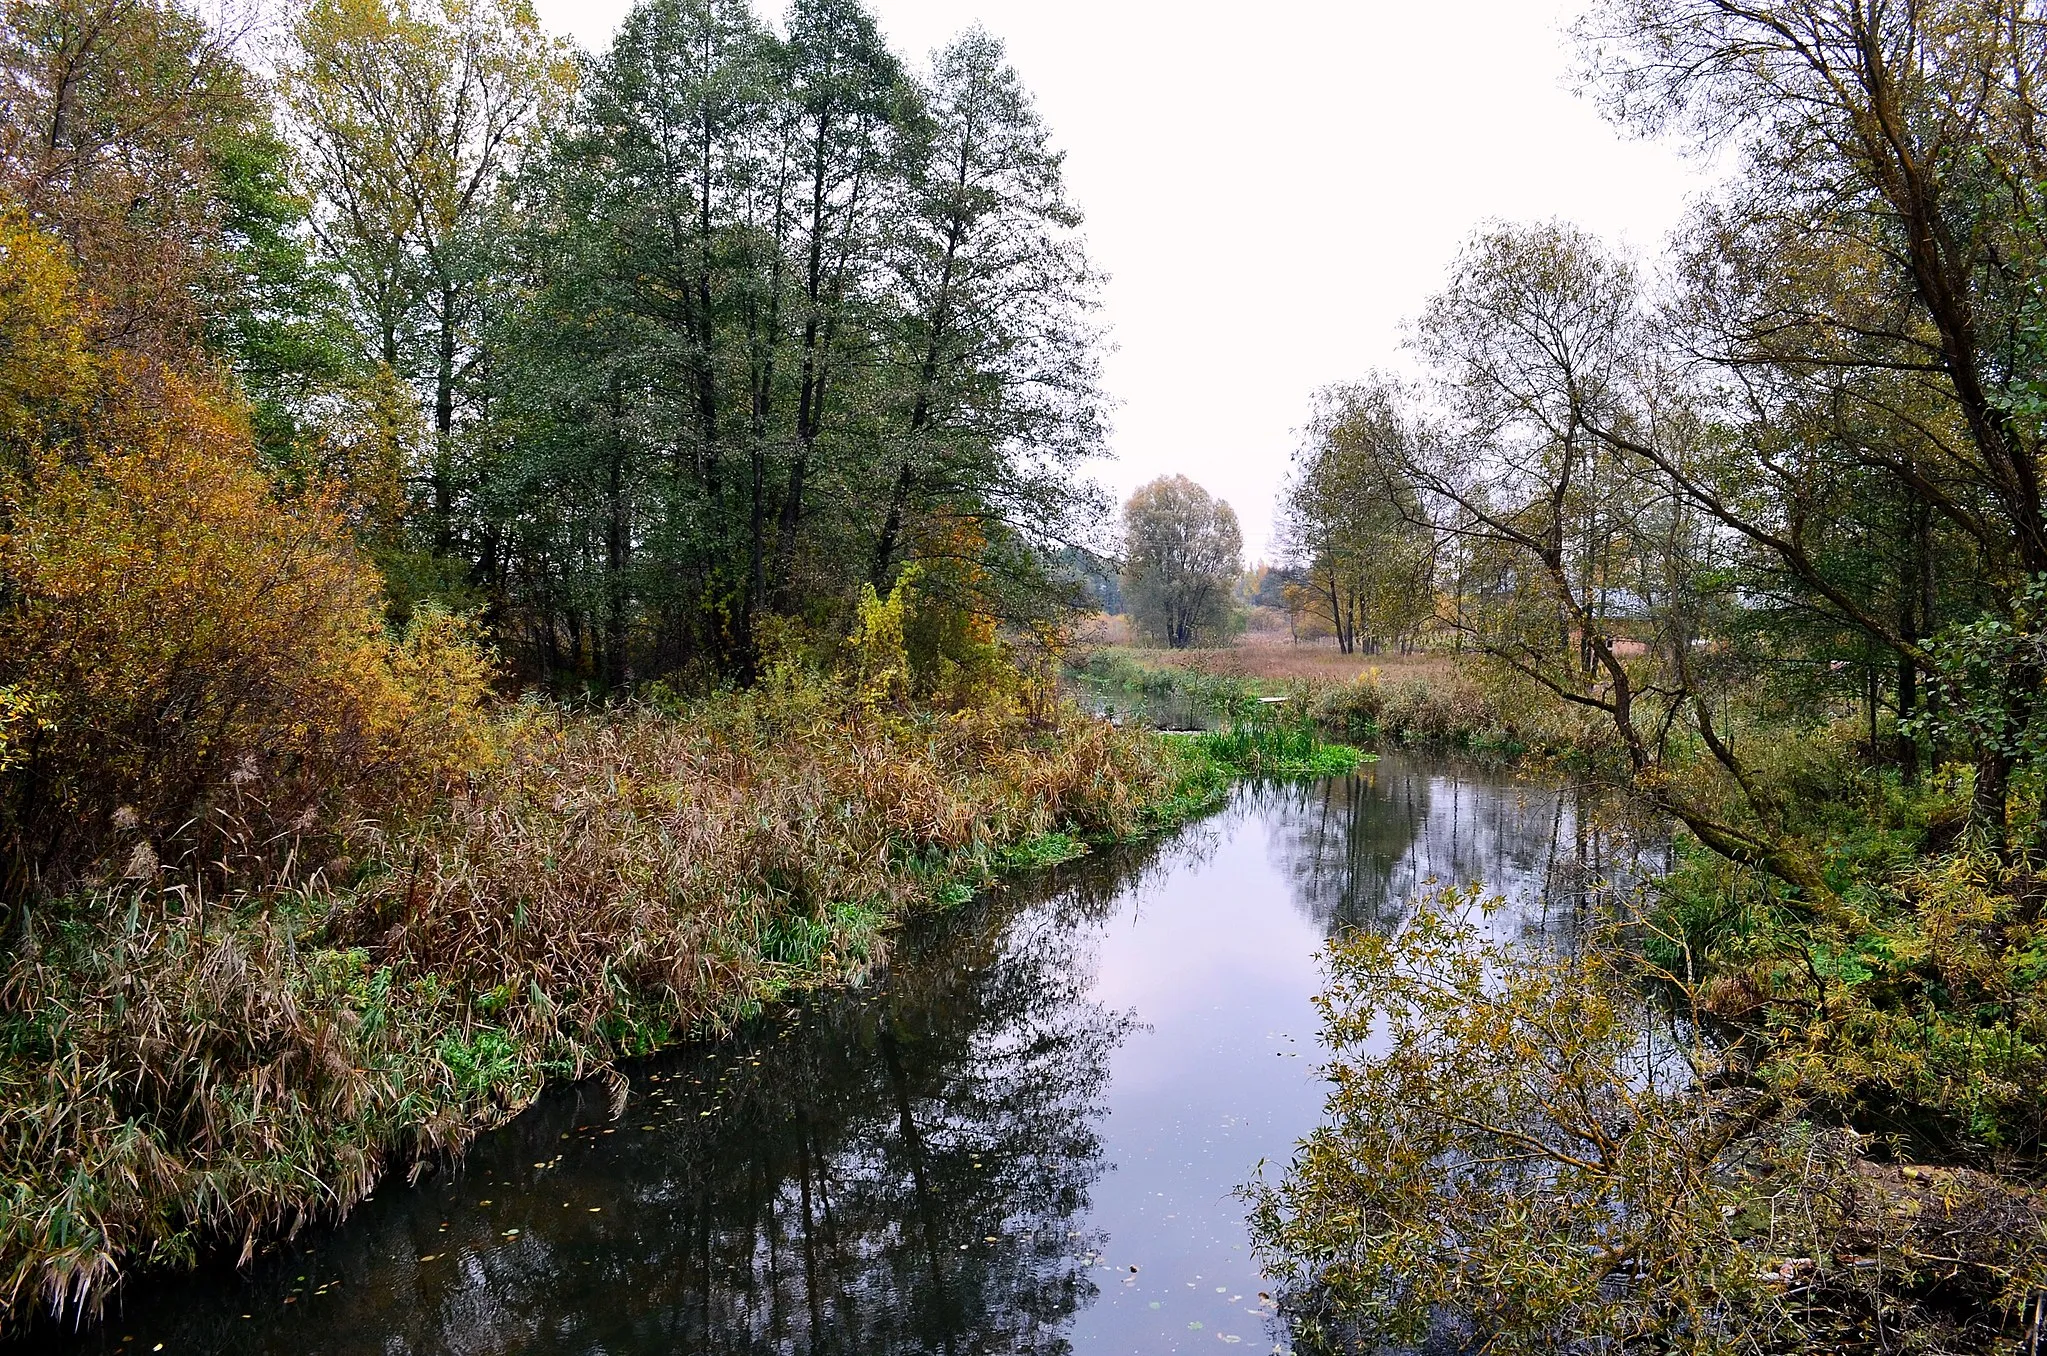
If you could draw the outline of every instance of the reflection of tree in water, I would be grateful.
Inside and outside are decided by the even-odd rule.
[[[611,1121],[601,1089],[556,1094],[478,1146],[460,1177],[418,1190],[389,1192],[317,1248],[263,1265],[254,1283],[228,1276],[212,1286],[170,1284],[133,1295],[119,1331],[149,1333],[186,1349],[327,1352],[1061,1352],[1067,1319],[1095,1296],[1076,1222],[1104,1165],[1099,1134],[1110,1054],[1131,1023],[1090,1000],[1092,932],[1071,923],[1099,915],[1157,860],[1155,850],[1111,853],[1061,872],[1058,897],[969,907],[905,938],[886,984],[873,993],[820,1001],[708,1049],[659,1060],[638,1074],[625,1116]]]
[[[1607,835],[1589,824],[1576,793],[1517,781],[1506,774],[1444,761],[1416,762],[1390,753],[1351,776],[1307,784],[1263,788],[1258,794],[1271,826],[1268,850],[1276,866],[1290,879],[1297,905],[1326,932],[1359,926],[1387,932],[1400,924],[1415,897],[1431,888],[1479,881],[1508,899],[1524,924],[1540,926],[1540,907],[1551,898],[1551,886],[1587,869],[1607,847]]]

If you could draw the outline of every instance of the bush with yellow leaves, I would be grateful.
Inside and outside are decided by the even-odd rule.
[[[10,217],[0,251],[0,351],[45,354],[33,369],[12,368],[0,397],[0,691],[8,692],[4,763],[0,761],[0,900],[66,888],[98,868],[205,862],[215,877],[268,878],[305,862],[311,839],[354,805],[402,812],[488,757],[487,659],[464,621],[423,612],[401,638],[386,634],[379,574],[361,554],[333,493],[317,485],[286,494],[261,470],[244,411],[211,387],[118,352],[77,355],[66,344],[78,302],[54,246]]]

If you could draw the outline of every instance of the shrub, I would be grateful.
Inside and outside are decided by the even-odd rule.
[[[32,726],[8,737],[11,765],[0,778],[0,851],[7,895],[64,884],[118,846],[135,860],[293,858],[279,840],[295,841],[351,804],[403,811],[484,758],[487,663],[464,624],[444,614],[421,614],[402,638],[386,635],[378,574],[356,551],[346,524],[320,490],[282,498],[258,467],[244,416],[201,387],[142,365],[111,365],[79,446],[40,451],[0,482],[0,594],[0,684],[35,712]]]
[[[1672,975],[1687,1020],[1671,1024],[1646,1010],[1627,946],[1605,929],[1565,946],[1491,940],[1475,889],[1432,899],[1393,937],[1356,929],[1327,944],[1328,985],[1317,999],[1331,1056],[1325,1123],[1301,1144],[1281,1178],[1248,1186],[1254,1242],[1308,1338],[1345,1351],[1412,1347],[1446,1324],[1462,1330],[1447,1347],[1505,1353],[1579,1351],[1722,1353],[1788,1350],[1984,1351],[2047,1279],[2047,1196],[2019,1181],[1967,1169],[1898,1168],[1862,1156],[1863,1138],[1809,1115],[1838,1081],[1864,1071],[1796,1058],[1749,1068],[1698,1021],[1700,993]],[[1941,1071],[1961,1053],[1899,1032],[1900,1043],[1925,1049],[1928,1078],[1971,1081],[1971,1070]],[[1962,879],[1928,885],[1973,900],[1977,887]],[[1808,1011],[1798,1019],[1815,1042],[1833,1039]]]

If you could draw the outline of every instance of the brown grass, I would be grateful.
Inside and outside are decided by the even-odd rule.
[[[1119,651],[1145,667],[1173,668],[1262,682],[1346,683],[1375,677],[1388,681],[1404,678],[1445,679],[1461,671],[1459,656],[1436,654],[1343,655],[1332,642],[1287,643],[1282,636],[1276,643],[1265,637],[1246,637],[1244,643],[1213,650],[1178,650],[1126,647]]]
[[[28,1304],[91,1311],[129,1265],[187,1262],[222,1239],[248,1252],[263,1236],[346,1213],[394,1162],[450,1151],[527,1104],[547,1078],[603,1071],[611,1060],[726,1023],[795,983],[824,981],[878,961],[889,922],[992,872],[1017,843],[1056,831],[1101,837],[1131,834],[1174,788],[1175,770],[1156,740],[1065,713],[1043,726],[1011,713],[916,714],[870,710],[836,690],[803,688],[714,699],[673,716],[642,707],[593,715],[524,706],[501,721],[505,759],[423,829],[358,823],[351,849],[301,891],[242,896],[201,908],[186,884],[116,885],[51,906],[29,919],[0,983],[0,1299],[16,1318]]]

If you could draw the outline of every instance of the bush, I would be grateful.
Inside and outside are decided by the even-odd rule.
[[[230,872],[299,857],[292,847],[354,805],[387,813],[415,807],[489,754],[483,701],[490,669],[465,623],[423,611],[401,638],[386,634],[379,577],[322,491],[282,498],[257,465],[245,418],[205,389],[143,366],[111,365],[79,443],[42,449],[1,481],[0,684],[34,719],[13,722],[0,789],[0,841],[7,896],[64,886],[117,850],[143,875],[154,861],[238,863]]]
[[[2020,1181],[1966,1168],[1901,1167],[1864,1157],[1867,1140],[1817,1114],[1853,1063],[1822,1067],[1833,1033],[1807,1009],[1793,1016],[1817,1045],[1750,1069],[1698,1019],[1712,995],[1669,975],[1686,1019],[1672,1023],[1646,1009],[1625,939],[1604,928],[1567,946],[1492,941],[1475,889],[1431,899],[1394,937],[1356,929],[1327,944],[1328,985],[1317,999],[1331,1056],[1325,1123],[1303,1142],[1279,1180],[1248,1186],[1254,1240],[1311,1349],[1408,1349],[1447,1325],[1460,1330],[1444,1347],[1513,1353],[1597,1350],[1708,1354],[1785,1350],[1987,1352],[2047,1280],[2047,1196]],[[1938,1030],[1905,1032],[1918,1016],[1898,1020],[1897,1048],[1924,1052],[1926,1081],[1994,1088]],[[1937,910],[1967,927],[1977,886],[1953,879],[1926,886],[1955,896]],[[1995,960],[1928,936],[1920,954],[1955,951],[1935,966],[1975,969]],[[1836,1012],[1837,1029],[1876,1017],[1850,1000]],[[2038,1087],[2037,1061],[2008,1092]]]

